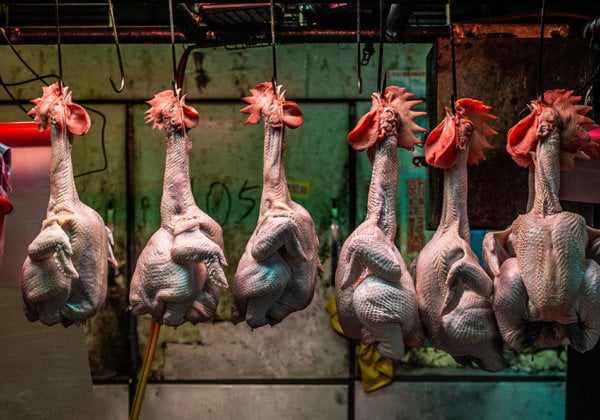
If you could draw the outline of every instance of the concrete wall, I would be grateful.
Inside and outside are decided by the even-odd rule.
[[[468,414],[481,418],[526,417],[562,418],[564,414],[564,372],[532,375],[512,369],[504,375],[491,375],[472,369],[402,371],[397,367],[393,384],[367,395],[352,365],[354,346],[332,330],[324,304],[333,292],[330,227],[332,199],[337,201],[342,239],[350,233],[350,213],[355,210],[357,223],[363,219],[370,169],[365,154],[356,156],[356,208],[349,201],[349,153],[345,137],[355,122],[370,106],[370,93],[376,89],[377,55],[363,69],[364,93],[358,94],[354,45],[326,45],[295,45],[278,47],[278,81],[288,91],[287,98],[298,102],[305,116],[304,126],[286,132],[285,168],[288,179],[311,189],[297,200],[311,212],[319,234],[321,260],[325,268],[319,279],[313,302],[306,310],[294,313],[274,328],[266,327],[252,331],[247,325],[229,323],[230,291],[224,294],[215,321],[197,326],[163,327],[142,412],[143,419],[209,417],[220,419],[237,418],[299,419],[390,418],[422,419],[463,418]],[[170,47],[165,45],[122,45],[127,84],[122,95],[112,92],[107,75],[117,75],[115,48],[109,45],[63,45],[64,83],[72,89],[74,100],[104,113],[107,123],[103,134],[109,164],[105,171],[76,178],[81,199],[107,218],[114,217],[115,251],[122,265],[112,278],[106,308],[85,326],[97,418],[126,418],[128,407],[127,371],[128,349],[127,280],[127,246],[126,171],[125,165],[127,132],[132,132],[135,218],[133,224],[137,253],[158,226],[164,152],[163,135],[144,123],[145,101],[172,85]],[[183,90],[200,115],[200,124],[189,133],[193,143],[191,174],[196,203],[223,225],[229,280],[257,219],[262,159],[262,126],[245,126],[241,98],[257,83],[272,80],[270,48],[238,50],[219,48],[194,51],[190,57]],[[412,157],[420,154],[399,150],[400,168],[398,193],[399,247],[408,263],[418,252],[414,244],[424,242],[427,232],[423,231],[425,170],[411,165]],[[383,68],[397,71],[395,80],[424,97],[425,58],[430,45],[387,45]],[[91,112],[93,128],[85,137],[74,139],[75,174],[102,167],[102,118]],[[19,50],[30,65],[41,74],[56,72],[56,49],[52,46],[19,46]],[[6,83],[31,78],[6,46],[0,46],[0,73]],[[0,91],[0,121],[27,121],[25,114]],[[10,89],[30,109],[27,100],[41,96],[41,83],[35,82]],[[139,352],[143,351],[149,329],[149,317],[138,318]],[[18,227],[19,208],[6,221]]]

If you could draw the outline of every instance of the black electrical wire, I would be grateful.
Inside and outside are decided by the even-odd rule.
[[[174,25],[174,20],[173,11],[172,0],[169,0],[168,4],[169,6],[169,11],[170,33],[171,53],[172,57],[173,77],[173,90],[176,97],[179,95],[178,92],[179,87],[177,84],[177,65],[175,48]]]
[[[275,29],[275,21],[274,4],[274,0],[270,0],[270,28],[271,36],[272,58],[272,69],[273,73],[272,75],[273,93],[276,94],[277,90],[277,69],[276,52]]]
[[[452,113],[456,115],[456,106],[455,102],[457,101],[457,88],[456,65],[455,42],[452,15],[452,9],[451,0],[448,0],[448,11],[449,31],[451,51],[451,78],[452,82],[451,105]]]
[[[543,104],[544,103],[542,83],[543,54],[544,33],[545,19],[545,0],[542,0],[542,3],[540,17],[540,34],[538,56],[537,83],[536,87],[537,91],[536,97],[540,98]]]
[[[5,84],[1,75],[0,76],[0,84],[3,88],[4,90],[7,94],[23,112],[27,113],[28,112],[25,108],[12,93],[8,88],[8,86],[13,85],[15,84]]]
[[[378,68],[377,87],[377,91],[383,95],[383,92],[385,88],[383,81],[382,83],[383,63],[383,49],[384,45],[383,40],[383,32],[384,20],[383,16],[384,2],[383,0],[379,0],[379,51]]]
[[[38,78],[39,77],[34,77],[30,79],[22,80],[17,82],[7,83],[3,83],[4,86],[9,87],[13,87],[22,85],[30,83],[48,78],[51,78],[58,79],[58,75],[52,74],[48,74],[46,75],[42,75]]]
[[[39,75],[26,61],[16,49],[6,34],[5,28],[0,28],[0,33],[9,47],[22,64],[34,75],[34,78],[12,83],[5,83],[0,74],[0,84],[6,93],[21,110],[27,114],[28,110],[24,107],[8,88],[30,83],[37,81],[41,81],[44,85],[48,86],[50,84],[45,81],[46,78],[57,78],[60,84],[62,76],[53,74]],[[81,105],[87,110],[98,115],[102,119],[101,130],[101,146],[103,161],[102,167],[81,173],[74,176],[76,178],[87,175],[101,172],[107,169],[108,165],[105,142],[106,116],[99,111],[86,105]]]
[[[357,68],[358,90],[359,94],[362,94],[363,88],[363,84],[361,66],[362,66],[361,59],[361,40],[360,42],[361,34],[361,4],[360,0],[356,0],[356,31],[357,53]]]
[[[63,80],[62,56],[61,47],[60,27],[59,8],[59,1],[55,0],[55,11],[57,39],[57,52],[58,62],[59,76],[58,81],[59,85],[59,89],[61,92],[64,85]]]
[[[108,165],[105,143],[104,139],[105,139],[106,118],[104,114],[98,111],[88,107],[84,105],[81,105],[86,109],[97,114],[102,120],[101,127],[101,147],[103,159],[103,166],[98,169],[94,169],[81,173],[74,175],[74,178],[82,177],[83,176],[101,172],[107,169]]]

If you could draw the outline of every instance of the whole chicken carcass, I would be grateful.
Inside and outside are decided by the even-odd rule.
[[[412,107],[423,101],[410,99],[415,95],[400,87],[389,86],[383,95],[373,93],[371,110],[361,118],[355,129],[348,134],[348,141],[356,151],[366,150],[372,166],[372,172],[367,201],[367,213],[365,219],[351,234],[342,246],[335,276],[336,302],[340,325],[345,335],[366,344],[374,344],[383,357],[399,360],[405,353],[405,344],[417,348],[423,344],[423,334],[418,314],[416,295],[413,280],[394,241],[397,229],[395,207],[398,170],[397,147],[413,150],[414,145],[420,143],[413,133],[426,131],[414,123],[413,119],[426,113],[413,111]]]
[[[186,132],[198,124],[198,113],[194,108],[185,104],[185,96],[181,97],[170,89],[158,94],[148,102],[151,107],[146,113],[146,123],[153,123],[153,128],[164,129],[166,134],[166,154],[161,203],[160,208],[161,226],[150,238],[139,256],[131,282],[129,297],[131,310],[136,316],[149,313],[158,324],[176,327],[187,321],[193,324],[206,321],[214,316],[222,289],[229,287],[222,266],[226,264],[221,226],[196,205],[192,192],[189,174],[189,160],[192,144]]]
[[[525,167],[533,167],[533,184],[527,213],[519,215],[506,231],[487,233],[484,239],[484,256],[495,278],[494,308],[501,333],[507,345],[517,352],[531,345],[544,347],[568,344],[580,352],[588,351],[597,343],[600,331],[600,231],[587,226],[583,216],[563,210],[559,201],[560,171],[574,169],[574,157],[589,158],[582,151],[591,141],[588,130],[595,127],[594,121],[584,116],[591,108],[577,103],[581,98],[563,89],[548,91],[540,98],[531,102],[531,113],[509,130],[507,148],[516,163]]]
[[[50,125],[51,135],[50,193],[46,217],[43,221],[41,231],[28,247],[26,260],[23,265],[21,287],[26,318],[32,322],[38,320],[47,325],[60,323],[66,326],[73,324],[83,324],[87,319],[96,314],[105,301],[107,290],[108,265],[116,267],[117,263],[112,250],[112,235],[97,212],[80,201],[73,176],[71,152],[74,135],[83,135],[88,131],[91,123],[88,114],[82,106],[73,103],[67,87],[58,82],[43,89],[43,97],[31,101],[36,105],[28,114],[33,116],[41,131]]]
[[[252,96],[243,99],[250,104],[241,111],[250,114],[245,123],[258,123],[262,117],[265,126],[264,147],[263,186],[257,225],[240,260],[234,277],[231,321],[236,324],[244,320],[252,328],[277,324],[291,313],[305,308],[312,301],[318,271],[321,267],[318,257],[318,239],[311,216],[302,206],[292,201],[287,185],[282,159],[285,127],[296,128],[304,121],[297,103],[286,101],[279,85],[275,91],[272,83],[264,82],[251,89]]]
[[[455,102],[456,114],[446,107],[446,118],[428,136],[425,150],[427,164],[444,169],[444,187],[442,211],[439,225],[433,237],[420,252],[413,265],[420,315],[428,338],[434,347],[449,353],[459,364],[476,364],[487,371],[498,371],[507,367],[503,356],[503,343],[496,324],[491,302],[494,282],[481,266],[470,245],[470,234],[467,211],[467,164],[478,164],[481,159],[485,159],[483,150],[491,147],[486,138],[497,133],[486,123],[497,118],[487,112],[492,108],[476,100],[464,98]]]

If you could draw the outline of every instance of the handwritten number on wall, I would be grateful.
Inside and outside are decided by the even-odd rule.
[[[221,181],[213,181],[210,185],[206,198],[206,208],[209,214],[223,227],[228,221],[232,210],[233,201],[230,190],[226,183]],[[238,200],[245,203],[245,209],[243,214],[237,222],[241,222],[250,215],[256,206],[257,200],[252,197],[251,191],[260,188],[256,185],[248,185],[249,181],[245,180],[237,195]]]
[[[248,191],[259,188],[259,186],[248,186],[248,180],[245,180],[243,186],[239,191],[238,196],[239,200],[248,202],[245,213],[240,217],[239,222],[243,221],[252,211],[256,205],[256,200],[253,198],[245,195]]]
[[[210,186],[206,199],[206,207],[208,211],[217,221],[222,226],[226,224],[229,218],[230,212],[231,214],[232,200],[229,189],[225,183],[218,181],[213,181]]]

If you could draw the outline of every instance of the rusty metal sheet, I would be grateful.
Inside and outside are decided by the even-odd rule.
[[[477,99],[492,107],[491,113],[499,118],[491,124],[498,134],[490,139],[495,149],[486,152],[487,160],[469,167],[468,213],[471,229],[502,229],[509,225],[518,214],[525,212],[528,191],[527,170],[516,165],[506,151],[506,135],[509,129],[526,115],[528,103],[538,95],[537,77],[539,46],[539,39],[490,39],[457,39],[455,43],[457,96]],[[544,39],[540,93],[549,89],[579,89],[592,75],[592,53],[586,40],[570,38]],[[444,118],[444,107],[449,106],[452,92],[451,59],[451,46],[449,40],[443,39],[436,43],[428,59],[428,98],[430,127],[434,127]],[[434,229],[438,226],[441,207],[443,172],[429,167],[427,228]]]
[[[494,38],[540,38],[540,26],[531,24],[500,24],[468,23],[454,24],[454,35],[458,38],[479,38],[483,37]],[[544,24],[544,38],[554,38],[559,37],[564,38],[568,37],[570,28],[568,24]]]
[[[600,204],[600,162],[596,158],[588,160],[575,160],[576,164],[575,168],[572,172],[568,172],[561,173],[559,197],[563,200],[585,203],[589,203]]]

